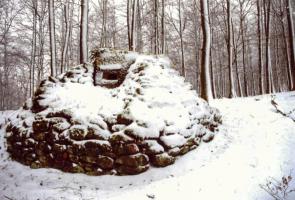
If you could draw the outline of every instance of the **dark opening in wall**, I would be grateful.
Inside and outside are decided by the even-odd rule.
[[[119,76],[118,77],[118,72],[103,72],[103,79],[110,80],[118,80]]]

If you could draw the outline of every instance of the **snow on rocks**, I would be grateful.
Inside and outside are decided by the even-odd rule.
[[[176,158],[197,147],[201,141],[208,142],[214,137],[214,132],[221,121],[221,116],[217,110],[210,107],[204,100],[200,99],[188,83],[171,68],[171,63],[167,57],[142,55],[133,52],[105,49],[95,49],[92,53],[93,65],[86,64],[75,67],[56,78],[52,77],[42,81],[31,101],[27,101],[14,117],[10,118],[6,128],[7,135],[7,149],[12,158],[33,168],[51,167],[74,173],[85,173],[90,175],[113,174],[136,174],[146,171],[150,166],[163,167],[174,163]]]

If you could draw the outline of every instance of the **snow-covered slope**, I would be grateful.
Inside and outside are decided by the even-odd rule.
[[[295,124],[292,120],[277,113],[271,104],[271,97],[267,95],[259,97],[215,100],[212,104],[218,108],[223,116],[223,125],[213,141],[190,152],[176,161],[174,165],[164,168],[153,168],[142,174],[134,176],[109,176],[92,177],[81,174],[70,174],[52,169],[41,169],[33,170],[9,159],[3,145],[5,143],[3,129],[0,133],[0,143],[1,147],[0,154],[0,199],[70,199],[100,199],[137,199],[199,199],[214,200],[218,199],[235,200],[267,200],[272,199],[259,185],[264,185],[269,177],[280,180],[283,175],[289,175],[290,171],[293,178],[295,177],[295,133]],[[291,110],[295,109],[295,92],[289,93],[277,94],[277,101],[286,109]],[[295,200],[295,192],[288,194],[288,200]],[[295,188],[295,181],[291,180],[290,189]]]

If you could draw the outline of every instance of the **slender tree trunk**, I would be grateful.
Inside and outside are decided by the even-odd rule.
[[[201,70],[201,97],[207,101],[209,101],[213,99],[212,92],[212,88],[210,78],[209,60],[210,52],[210,38],[211,40],[210,31],[209,18],[208,13],[208,9],[207,0],[200,0],[201,14],[201,24],[203,35],[202,53]]]
[[[49,26],[50,44],[50,54],[51,58],[50,62],[51,76],[56,76],[56,49],[55,34],[54,9],[54,0],[48,0],[48,4],[49,18]]]
[[[179,25],[179,34],[180,38],[181,52],[181,75],[185,77],[186,76],[185,71],[185,66],[184,53],[183,36],[182,18],[181,7],[181,0],[178,0],[178,9]]]
[[[228,35],[227,42],[228,58],[228,62],[229,80],[230,84],[229,85],[229,89],[230,93],[229,94],[229,98],[237,97],[236,96],[236,94],[234,80],[233,74],[232,61],[232,28],[231,21],[232,23],[231,16],[231,4],[230,0],[227,0],[227,29]]]
[[[136,14],[137,10],[136,8],[137,6],[137,1],[135,0],[133,0],[132,9],[132,14],[131,29],[131,50],[134,51],[136,46],[135,43],[136,39],[135,41],[135,36],[136,20],[136,16],[137,12]]]
[[[216,92],[215,83],[214,85],[215,81],[215,77],[213,67],[213,50],[212,45],[211,45],[210,50],[210,78],[212,89],[212,94],[213,98],[216,98]],[[213,38],[214,32],[212,27],[211,29],[211,44],[213,44],[214,44],[214,36]]]
[[[37,78],[38,82],[38,86],[44,75],[44,45],[45,41],[44,26],[44,20],[46,12],[46,1],[41,1],[41,10],[39,16],[39,50],[39,54],[37,62],[38,68],[38,76]]]
[[[237,84],[239,95],[240,96],[242,97],[243,96],[241,82],[239,74],[238,65],[238,52],[237,48],[238,48],[236,43],[235,40],[235,34],[234,27],[232,19],[231,18],[232,24],[231,22],[232,28],[232,41],[234,53],[234,60],[236,75],[237,80]]]
[[[65,5],[64,6],[64,13],[65,29],[65,37],[63,46],[62,50],[61,67],[61,72],[59,73],[63,73],[65,69],[66,62],[66,58],[68,50],[69,37],[70,33],[70,28],[69,10],[69,4],[68,0],[67,0]]]
[[[243,73],[243,78],[244,88],[244,92],[245,96],[248,96],[248,87],[247,78],[246,61],[246,49],[244,28],[244,21],[243,17],[241,17],[240,26],[241,30],[242,42],[242,57]]]
[[[35,78],[35,66],[36,48],[36,39],[37,33],[36,29],[37,19],[37,0],[33,0],[33,28],[32,43],[31,58],[30,75],[30,83],[31,81],[30,88],[30,96],[33,96],[34,92]]]
[[[107,24],[107,0],[102,0],[102,24],[101,28],[102,32],[101,38],[101,42],[100,46],[103,47],[107,47],[107,26],[106,28]]]
[[[138,52],[142,52],[143,48],[142,33],[142,13],[140,7],[141,9],[141,5],[139,0],[137,0],[137,7],[136,24],[136,33],[137,31],[136,36],[137,36],[136,39],[136,51]]]
[[[80,63],[82,64],[87,62],[88,58],[88,44],[87,46],[88,40],[88,9],[89,1],[87,0],[81,0],[81,14],[80,31]]]
[[[198,22],[198,17],[197,13],[198,9],[196,0],[194,0],[193,8],[194,14],[193,20],[194,40],[194,56],[195,60],[196,74],[196,79],[194,83],[196,85],[196,89],[198,93],[199,79],[199,39]]]
[[[251,78],[251,95],[255,95],[256,93],[256,88],[255,90],[256,83],[254,75],[254,70],[253,63],[252,52],[251,45],[249,40],[247,40],[247,44],[249,59],[250,74]]]
[[[257,25],[258,43],[258,63],[259,73],[258,77],[259,81],[259,94],[263,94],[264,92],[264,88],[263,71],[262,54],[262,46],[261,29],[261,6],[260,1],[262,0],[257,0]]]
[[[71,7],[70,17],[71,21],[70,19],[69,30],[70,30],[69,41],[69,50],[68,57],[69,57],[67,61],[68,61],[67,68],[66,70],[68,70],[69,66],[72,66],[74,61],[73,57],[74,52],[73,47],[73,23],[74,19],[73,21],[74,10],[74,6]]]
[[[132,46],[131,42],[132,44],[131,40],[132,42],[131,37],[131,32],[130,17],[130,0],[127,0],[127,19],[126,17],[127,21],[127,25],[128,39],[128,44],[129,50],[132,50]]]
[[[222,56],[223,58],[222,53],[222,51],[217,51],[218,67],[218,93],[216,93],[216,97],[222,97],[223,93],[222,90],[223,92],[223,75],[222,77],[223,72],[222,65],[223,61]],[[219,32],[217,31],[216,33],[216,37],[219,38],[220,36],[219,37]],[[220,49],[220,44],[217,43],[216,46],[217,44],[217,49]]]
[[[165,0],[162,0],[162,6],[161,21],[161,53],[164,54],[165,54],[165,47],[166,49],[165,44],[166,46],[165,42],[166,44],[165,37]]]
[[[292,71],[293,73],[292,78],[293,76],[293,81],[292,90],[295,90],[295,83],[294,85],[295,77],[295,50],[294,31],[294,27],[292,13],[292,7],[291,2],[290,0],[286,0],[286,9],[287,15],[288,29],[289,35],[290,53],[290,60],[291,66],[293,70]]]
[[[274,91],[275,92],[280,92],[281,88],[280,87],[280,83],[278,73],[279,75],[279,38],[277,38],[276,37],[274,46],[275,58],[275,64],[273,69],[274,73],[273,77],[274,81],[273,81],[274,83],[274,87],[273,85]],[[278,30],[277,29],[276,27],[275,35],[279,34]]]
[[[153,18],[154,22],[153,21],[154,28],[153,26],[154,30],[154,37],[153,35],[154,43],[153,41],[154,45],[154,54],[156,54],[156,56],[159,52],[159,38],[158,23],[158,0],[154,0],[153,2],[154,6],[154,20]]]
[[[271,93],[272,86],[271,83],[272,83],[271,78],[271,70],[272,72],[271,66],[271,62],[270,45],[270,31],[271,15],[270,10],[271,6],[271,2],[267,0],[264,1],[265,15],[265,32],[266,38],[265,36],[266,43],[265,47],[266,55],[266,93]]]
[[[8,80],[9,82],[8,73],[8,47],[7,49],[8,44],[7,37],[7,33],[4,33],[3,40],[4,47],[3,62],[4,67],[3,72],[4,76],[3,79],[3,93],[2,97],[3,105],[2,109],[5,110],[9,109],[8,108],[8,104],[7,100],[8,96]],[[6,11],[6,15],[8,15],[7,12],[9,11]]]

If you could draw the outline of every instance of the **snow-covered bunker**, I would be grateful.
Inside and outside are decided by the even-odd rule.
[[[91,175],[112,174],[136,174],[146,171],[150,166],[163,167],[174,163],[176,158],[195,148],[203,142],[208,142],[214,137],[214,133],[221,122],[221,117],[218,111],[207,104],[204,100],[200,99],[190,85],[172,68],[168,58],[160,56],[142,55],[132,52],[108,49],[96,49],[92,51],[93,63],[78,66],[55,78],[51,77],[41,82],[33,98],[27,101],[22,108],[17,111],[17,117],[8,121],[6,131],[7,149],[13,159],[33,168],[48,167],[60,169],[67,172],[84,173]]]

